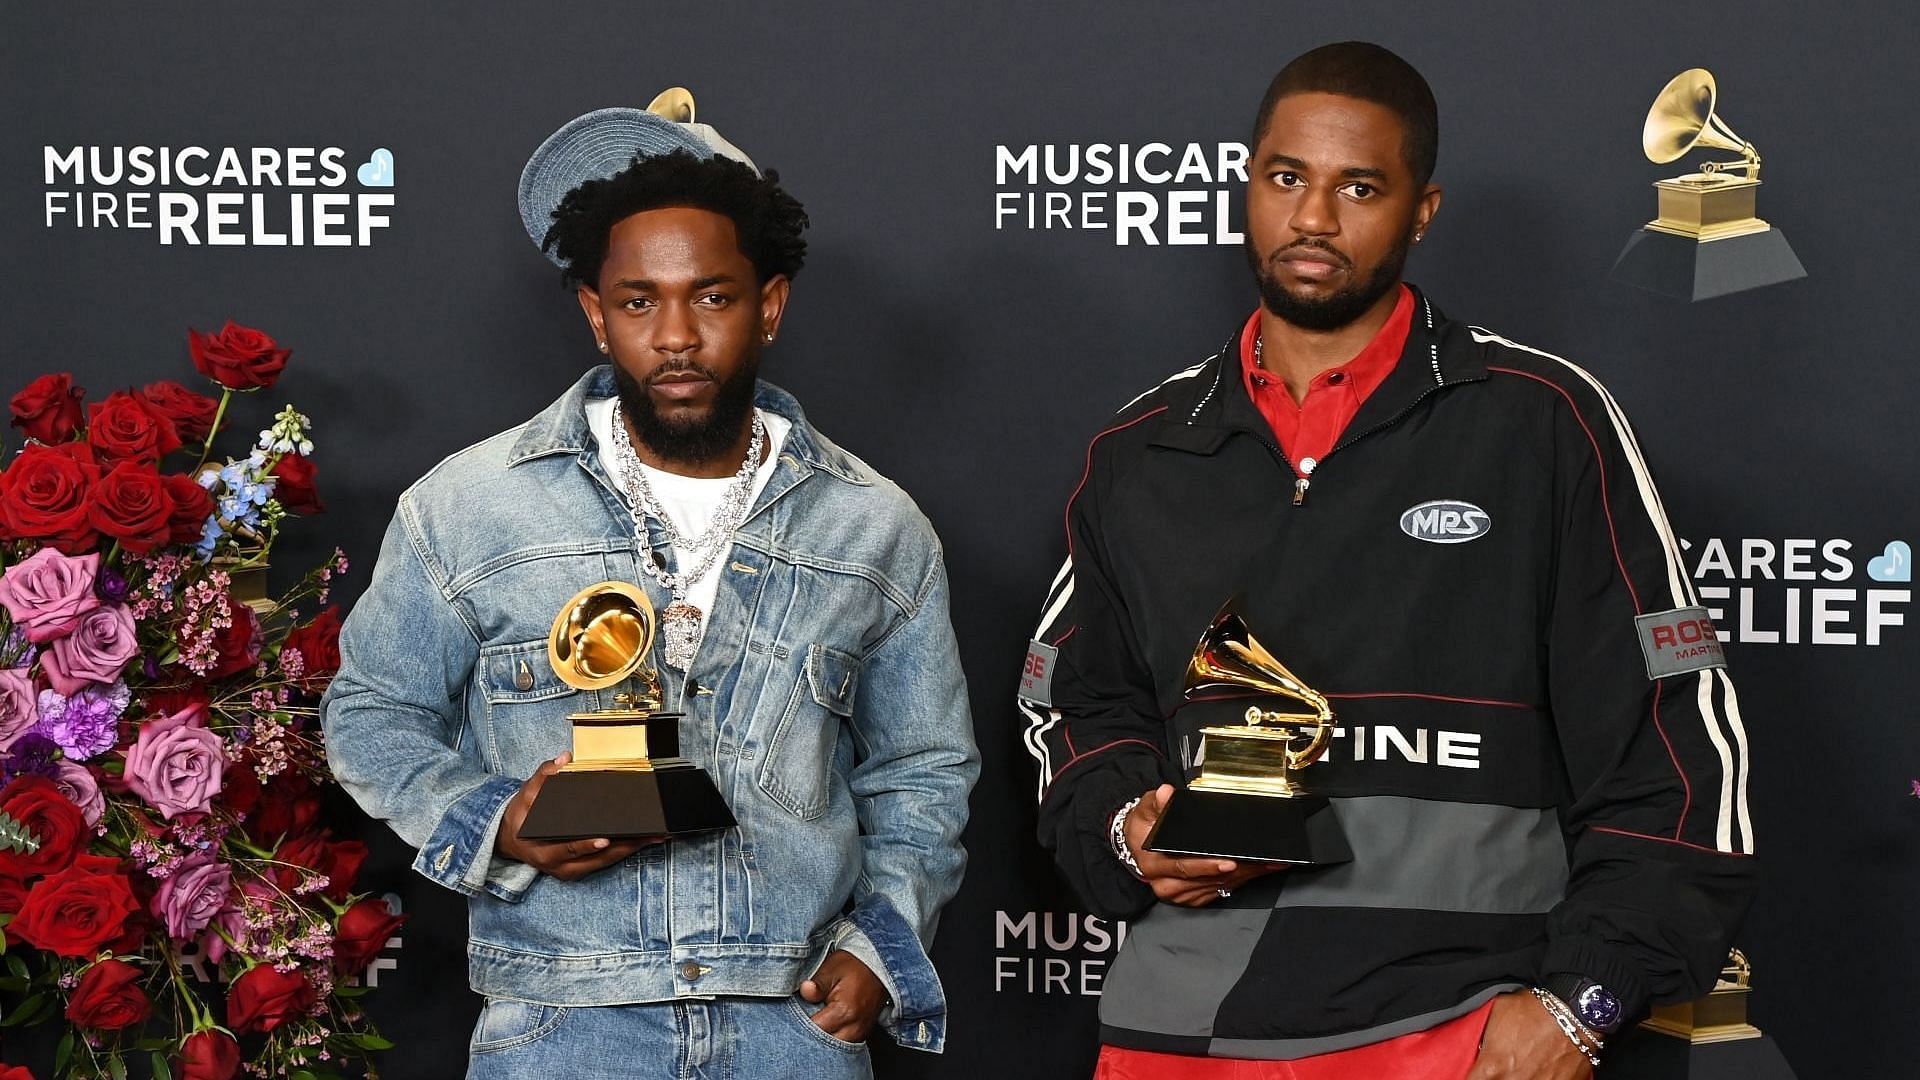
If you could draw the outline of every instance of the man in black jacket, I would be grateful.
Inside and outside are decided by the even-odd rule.
[[[1082,898],[1099,914],[1135,920],[1102,994],[1102,1077],[1269,1076],[1248,1060],[1276,1062],[1271,1076],[1563,1080],[1586,1076],[1610,1033],[1654,1002],[1687,1000],[1711,986],[1750,897],[1753,868],[1744,731],[1715,630],[1696,597],[1645,462],[1618,405],[1594,378],[1569,362],[1450,319],[1399,276],[1437,211],[1437,111],[1424,78],[1381,47],[1348,42],[1311,51],[1282,69],[1261,105],[1249,168],[1246,245],[1263,304],[1218,353],[1129,403],[1094,439],[1067,511],[1068,560],[1051,587],[1022,682],[1027,745],[1041,764],[1041,836]],[[1232,717],[1248,703],[1184,704],[1181,676],[1212,611],[1237,592],[1252,632],[1333,704],[1341,728],[1306,782],[1329,797],[1355,854],[1350,864],[1275,873],[1273,866],[1155,855],[1144,843],[1168,796],[1194,772],[1199,727]]]

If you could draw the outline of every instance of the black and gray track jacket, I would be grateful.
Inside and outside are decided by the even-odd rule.
[[[1635,1016],[1651,1001],[1686,1000],[1712,986],[1754,885],[1745,737],[1736,696],[1636,440],[1617,403],[1590,374],[1564,360],[1446,318],[1419,294],[1413,327],[1397,365],[1302,487],[1241,382],[1237,340],[1127,405],[1094,439],[1065,517],[1069,556],[1051,588],[1022,682],[1027,746],[1040,763],[1040,835],[1077,892],[1097,914],[1135,920],[1106,978],[1100,1011],[1104,1041],[1141,1049],[1231,1057],[1293,1058],[1374,1042],[1462,1015],[1496,993],[1571,973],[1604,983]],[[1356,857],[1351,864],[1270,875],[1201,910],[1162,904],[1115,859],[1108,832],[1115,809],[1158,784],[1192,776],[1200,725],[1234,721],[1247,701],[1183,704],[1180,683],[1194,645],[1217,607],[1237,593],[1253,634],[1309,685],[1329,695],[1341,728],[1326,758],[1306,770],[1306,784],[1333,801]]]

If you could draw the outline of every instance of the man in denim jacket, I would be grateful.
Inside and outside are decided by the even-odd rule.
[[[932,527],[900,489],[813,429],[792,397],[755,376],[805,252],[802,208],[711,129],[626,108],[580,116],[539,148],[521,181],[527,227],[575,287],[598,347],[611,358],[529,422],[451,456],[402,495],[371,583],[342,633],[342,667],[323,708],[331,764],[346,790],[418,850],[417,871],[470,897],[469,981],[487,999],[470,1048],[469,1077],[870,1076],[864,1038],[877,1021],[901,1045],[938,1052],[945,1041],[945,1001],[926,948],[965,867],[960,838],[977,763],[940,548]],[[713,776],[739,828],[660,842],[616,838],[542,844],[517,831],[544,779],[566,761],[570,713],[613,706],[612,691],[575,692],[549,667],[545,638],[559,608],[582,588],[610,578],[639,584],[691,657],[654,645],[666,707],[680,712],[681,753]]]

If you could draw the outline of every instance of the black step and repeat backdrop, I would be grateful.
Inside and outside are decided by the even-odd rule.
[[[188,374],[184,330],[237,318],[294,347],[290,372],[248,423],[293,400],[315,419],[326,514],[283,544],[289,573],[342,544],[362,583],[398,491],[447,453],[523,420],[598,359],[572,299],[520,231],[513,187],[528,151],[567,117],[684,83],[719,130],[781,175],[813,215],[812,253],[768,374],[797,393],[818,425],[912,491],[945,538],[985,770],[973,806],[973,867],[935,947],[953,1004],[952,1048],[942,1059],[886,1052],[885,1076],[1084,1076],[1092,1059],[1094,998],[1125,929],[1079,913],[1031,838],[1035,775],[1011,699],[1027,633],[1061,551],[1060,512],[1102,418],[1142,389],[1205,355],[1253,304],[1238,244],[1238,174],[1254,106],[1274,69],[1326,40],[1369,37],[1403,53],[1429,77],[1441,102],[1443,211],[1408,270],[1450,313],[1584,363],[1610,384],[1634,420],[1728,645],[1753,744],[1752,802],[1766,884],[1742,936],[1756,966],[1753,1013],[1809,1079],[1912,1075],[1904,1018],[1920,1010],[1911,909],[1920,883],[1916,644],[1910,580],[1917,406],[1911,294],[1920,266],[1903,178],[1920,171],[1910,123],[1920,23],[1899,3],[1541,5],[1528,3],[1109,3],[1089,4],[8,4],[0,14],[1,389],[8,394],[39,371],[69,369],[94,392]],[[1639,124],[1666,79],[1696,65],[1719,76],[1722,114],[1767,157],[1759,210],[1792,238],[1809,278],[1690,306],[1608,283],[1611,260],[1655,205],[1651,181],[1682,170],[1642,159]],[[377,857],[361,880],[388,890],[413,919],[374,969],[394,1078],[456,1077],[477,1002],[464,988],[462,903],[407,871],[408,854],[379,826]],[[210,152],[165,180],[113,164],[135,147]],[[310,163],[304,187],[250,171],[261,151]],[[227,147],[246,168],[210,176]]]

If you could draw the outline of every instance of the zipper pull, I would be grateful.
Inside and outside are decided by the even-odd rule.
[[[1307,478],[1301,477],[1296,479],[1292,501],[1293,506],[1303,506],[1305,501],[1310,482]]]

